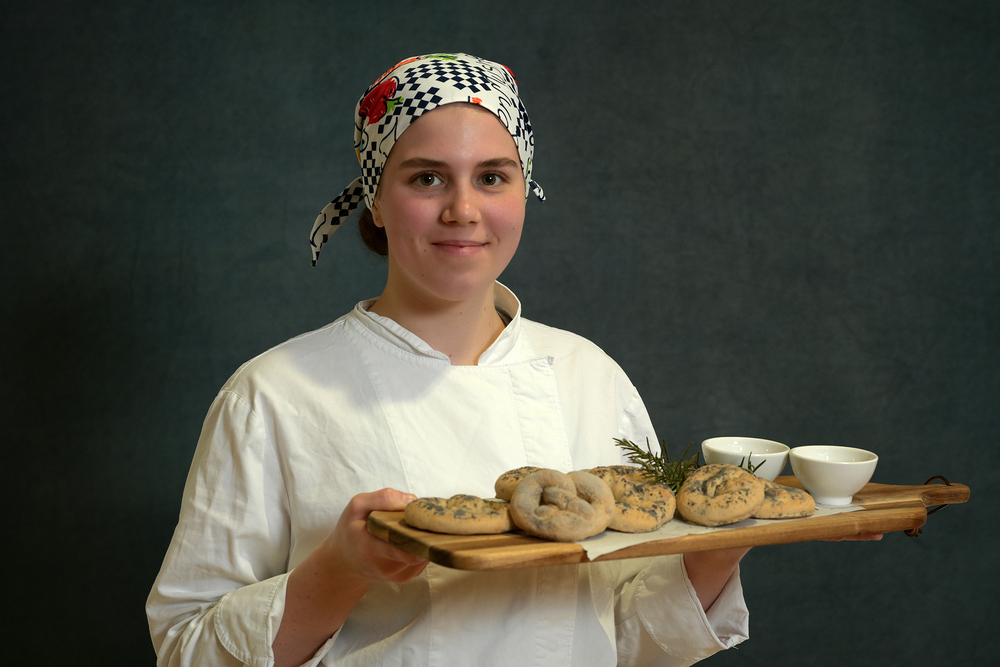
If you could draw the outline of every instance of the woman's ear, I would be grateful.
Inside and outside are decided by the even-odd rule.
[[[380,205],[378,196],[374,197],[373,204],[370,208],[373,223],[380,228],[384,228],[384,223],[381,214],[380,209]]]

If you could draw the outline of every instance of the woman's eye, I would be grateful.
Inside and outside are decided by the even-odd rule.
[[[423,173],[425,174],[420,174],[415,178],[415,182],[419,185],[427,187],[434,186],[440,184],[441,180],[433,173]]]
[[[503,181],[503,176],[497,173],[487,173],[482,176],[482,181],[484,185],[491,186],[495,186],[501,184]]]

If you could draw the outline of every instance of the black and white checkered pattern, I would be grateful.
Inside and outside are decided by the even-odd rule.
[[[312,248],[312,265],[315,266],[320,250],[344,219],[350,215],[359,205],[363,199],[363,189],[362,180],[359,178],[354,181],[336,198],[327,205],[316,218],[310,237],[310,244]]]
[[[464,61],[440,60],[426,60],[417,62],[411,70],[415,79],[420,80],[429,80],[435,83],[440,87],[448,87],[467,92],[472,95],[492,89],[491,81],[480,67],[474,67]]]

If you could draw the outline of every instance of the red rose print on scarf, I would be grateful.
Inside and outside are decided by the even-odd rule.
[[[396,91],[399,82],[396,77],[391,77],[376,86],[364,99],[359,108],[358,115],[366,120],[366,125],[376,123],[399,102],[399,98],[392,98]]]

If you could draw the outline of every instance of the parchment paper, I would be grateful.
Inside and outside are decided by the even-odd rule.
[[[643,543],[694,534],[699,534],[771,524],[779,522],[799,521],[808,518],[813,518],[860,510],[864,508],[854,505],[832,507],[817,505],[815,513],[810,517],[787,519],[748,519],[732,524],[716,527],[708,527],[685,523],[675,518],[654,532],[634,534],[607,530],[596,536],[578,542],[584,549],[591,560],[624,548]]]

